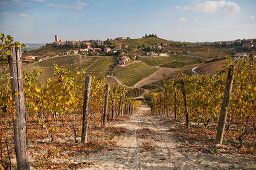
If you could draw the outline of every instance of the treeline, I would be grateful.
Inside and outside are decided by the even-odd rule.
[[[158,37],[157,34],[152,34],[154,33],[150,34],[144,34],[146,35],[141,38],[144,38],[154,37],[157,38]]]

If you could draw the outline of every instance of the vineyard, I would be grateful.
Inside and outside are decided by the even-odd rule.
[[[82,123],[83,117],[82,113],[85,112],[85,83],[89,82],[85,80],[86,72],[72,72],[56,66],[54,68],[54,78],[43,82],[39,82],[40,72],[35,71],[23,73],[27,123],[28,139],[29,144],[39,141],[54,144],[54,142],[62,140],[67,144],[73,143],[74,145],[80,141],[80,136],[82,132]],[[96,144],[104,141],[104,131],[107,133],[108,128],[104,128],[108,121],[112,121],[126,116],[132,114],[139,106],[141,102],[132,100],[126,87],[115,85],[108,85],[105,79],[97,79],[89,76],[90,85],[89,89],[90,93],[88,101],[88,114],[87,123],[86,142],[89,147],[91,146],[95,149],[102,148]],[[1,108],[0,113],[1,118],[0,122],[1,164],[4,167],[10,167],[14,151],[12,137],[12,126],[15,115],[15,109],[13,105],[13,100],[10,81],[8,75],[0,75],[0,104]],[[47,161],[40,161],[32,165],[35,167],[42,167]]]
[[[157,115],[174,116],[175,121],[182,122],[186,121],[186,125],[192,131],[195,129],[200,132],[204,131],[206,133],[210,136],[214,136],[218,122],[222,105],[224,89],[225,88],[226,78],[228,68],[226,68],[213,75],[196,75],[192,76],[182,75],[176,76],[171,80],[165,82],[163,86],[156,89],[146,96],[146,99],[151,108],[152,114]],[[251,58],[241,59],[234,62],[230,60],[230,63],[235,65],[233,86],[229,103],[227,108],[226,133],[226,140],[230,142],[239,148],[245,146],[255,153],[256,139],[256,63],[256,59],[252,57]]]
[[[255,169],[256,132],[256,58],[252,56],[233,61],[229,59],[225,68],[211,75],[189,75],[177,73],[163,80],[162,84],[149,91],[141,88],[131,88],[115,83],[110,83],[102,74],[102,78],[88,75],[95,72],[93,65],[105,65],[99,69],[106,70],[113,58],[104,58],[104,60],[94,60],[86,72],[81,69],[70,69],[54,65],[53,77],[42,80],[40,71],[33,70],[27,71],[22,68],[20,43],[12,43],[13,39],[2,35],[1,58],[4,62],[9,64],[9,69],[5,67],[0,77],[0,169],[28,169],[32,167],[36,169],[75,169],[93,167],[97,169],[145,169],[152,168],[157,169],[161,168],[204,169],[208,167],[212,169],[235,168]],[[122,74],[134,75],[133,72],[125,68]],[[135,76],[142,76],[142,70],[138,68]],[[209,154],[215,156],[209,158]]]

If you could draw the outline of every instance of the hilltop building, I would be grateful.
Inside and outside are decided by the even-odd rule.
[[[59,36],[55,35],[55,43],[59,42],[58,41],[58,37]]]
[[[55,39],[53,40],[55,40],[53,44],[58,45],[56,46],[62,45],[62,43],[61,39],[58,39],[60,38],[56,35],[55,34]]]

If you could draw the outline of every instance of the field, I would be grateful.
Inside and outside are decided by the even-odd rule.
[[[226,56],[231,54],[232,52],[233,51],[225,48],[217,47],[198,46],[191,46],[177,47],[173,46],[169,48],[169,50],[174,51],[184,51],[182,52],[189,51],[190,53],[190,55],[202,57],[207,58],[219,58],[226,57]]]
[[[163,39],[155,37],[147,37],[149,38],[144,38],[132,39],[118,40],[114,40],[113,39],[112,44],[116,45],[117,44],[124,44],[128,45],[132,47],[136,47],[145,45],[148,46],[152,46],[157,45],[163,43],[168,43],[166,44],[170,43],[170,41]]]
[[[141,56],[143,57],[139,57],[139,61],[140,60],[147,64],[151,66],[158,66],[168,63],[172,61],[172,58],[170,57],[155,57]]]
[[[180,70],[178,69],[166,68],[160,67],[158,70],[149,76],[143,79],[137,83],[136,83],[135,87],[138,87],[139,88],[144,86],[145,85],[151,84],[158,81],[162,80],[168,76],[172,74],[172,75],[178,73],[176,72],[180,72]]]
[[[225,60],[219,60],[217,61],[208,63],[201,65],[198,67],[197,66],[196,72],[198,72],[200,74],[210,74],[214,73],[218,70],[224,69],[223,68],[227,63],[227,61]]]
[[[160,66],[172,68],[178,68],[183,67],[189,65],[201,63],[204,61],[202,59],[198,57],[188,56],[179,56],[161,57],[149,57],[143,56],[145,57],[140,57],[140,60],[144,62],[149,65],[154,66]]]
[[[87,73],[87,74],[98,77],[99,78],[103,78],[107,76],[110,69],[113,63],[114,59],[113,57],[100,57],[94,62],[86,69]]]
[[[168,63],[161,65],[164,67],[174,68],[178,68],[190,65],[202,63],[203,61],[202,59],[198,57],[184,56],[172,56],[171,59],[172,57],[172,61]]]
[[[58,57],[52,58],[29,65],[26,65],[25,70],[27,71],[31,71],[36,70],[41,71],[40,80],[45,80],[48,78],[53,78],[54,70],[54,65],[57,65],[62,68],[66,68],[71,71],[77,70],[84,69],[91,65],[97,58],[98,57],[89,57],[71,56],[61,56],[63,57]]]
[[[128,86],[132,86],[136,84],[137,82],[153,73],[157,70],[157,68],[150,66],[143,62],[139,62],[137,63],[136,63],[129,65],[125,67],[116,67],[114,71],[114,76],[115,76],[120,80],[126,85]]]

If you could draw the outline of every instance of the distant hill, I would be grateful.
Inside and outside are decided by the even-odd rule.
[[[117,45],[121,43],[124,44],[135,47],[140,46],[144,46],[142,45],[148,46],[152,46],[164,43],[168,43],[172,42],[161,38],[155,37],[148,37],[146,38],[130,39],[117,40],[113,40],[110,42],[114,45]]]
[[[38,49],[42,47],[42,46],[46,44],[40,43],[25,43],[26,48],[24,49],[27,51]]]
[[[26,56],[28,55],[45,56],[54,56],[61,53],[62,54],[67,51],[73,48],[61,47],[55,47],[52,45],[46,45],[42,44],[42,45],[40,48],[39,45],[39,43],[37,47],[39,47],[39,48],[36,48],[36,46],[34,46],[34,49],[26,50],[26,53],[22,54]]]

